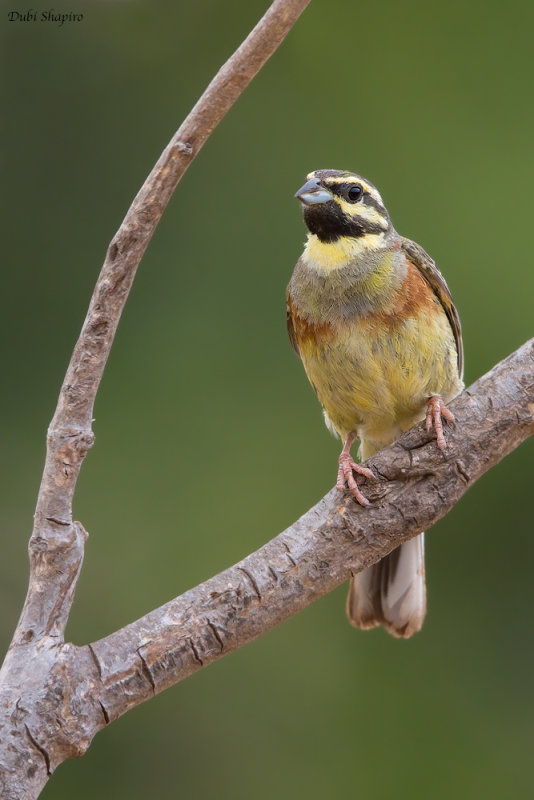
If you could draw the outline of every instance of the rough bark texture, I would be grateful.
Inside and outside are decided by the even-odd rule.
[[[5,768],[17,770],[18,778],[8,771],[4,775],[3,798],[35,797],[47,776],[66,758],[83,754],[96,733],[126,711],[264,633],[380,558],[445,515],[481,475],[534,433],[534,338],[489,372],[449,405],[459,424],[448,432],[449,449],[445,456],[420,424],[367,462],[378,479],[366,482],[365,491],[373,506],[362,509],[352,498],[334,489],[287,530],[241,562],[104,639],[80,648],[62,641],[60,636],[47,634],[36,643],[30,635],[10,648],[4,667],[0,701],[1,758]],[[73,582],[70,571],[62,588],[68,593]]]
[[[459,425],[448,434],[449,450],[445,457],[419,425],[369,462],[378,478],[364,487],[373,505],[365,510],[333,490],[293,526],[238,564],[105,639],[79,648],[64,641],[64,632],[82,562],[86,534],[81,524],[72,520],[72,499],[83,458],[93,442],[91,423],[93,404],[121,314],[140,260],[178,180],[215,126],[286,34],[310,0],[277,0],[235,55],[224,66],[172,140],[139,193],[108,250],[78,343],[74,350],[48,436],[47,456],[30,543],[30,584],[21,617],[0,674],[0,796],[8,800],[37,797],[52,771],[65,759],[83,754],[98,731],[130,708],[263,633],[381,557],[443,516],[478,477],[534,432],[534,339],[500,364],[451,404]]]
[[[352,497],[333,490],[289,528],[241,562],[117,632],[90,645],[101,680],[99,699],[109,720],[269,630],[423,530],[427,530],[456,504],[468,487],[534,432],[534,338],[465,391],[449,406],[459,422],[456,428],[447,430],[448,452],[445,456],[421,423],[368,461],[378,480],[361,482],[373,506],[363,509]]]

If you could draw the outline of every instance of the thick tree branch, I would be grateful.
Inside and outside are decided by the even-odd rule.
[[[284,532],[244,560],[128,626],[91,645],[102,685],[98,697],[110,720],[231,651],[260,636],[379,559],[406,540],[431,527],[451,509],[474,482],[534,432],[534,338],[467,389],[450,406],[459,424],[447,432],[448,452],[444,455],[421,423],[367,462],[379,479],[375,482],[366,481],[365,492],[374,505],[362,509],[350,495],[343,498],[335,488]]]
[[[22,615],[0,675],[0,795],[7,800],[36,797],[50,774],[66,758],[83,754],[97,732],[119,715],[211,662],[254,639],[435,522],[449,510],[472,483],[534,431],[534,340],[498,365],[452,404],[459,428],[449,432],[450,451],[444,457],[420,425],[369,461],[378,479],[364,489],[374,505],[365,510],[333,490],[294,525],[240,563],[121,630],[91,645],[77,647],[62,640],[81,565],[86,534],[81,524],[72,521],[72,499],[81,464],[93,441],[91,422],[94,401],[124,304],[141,258],[175,186],[213,129],[287,33],[310,0],[276,0],[260,23],[216,77],[165,150],[132,205],[109,248],[78,343],[75,348],[49,431],[47,455],[30,546],[30,585]]]
[[[13,697],[4,729],[25,755],[17,763],[31,781],[42,771],[48,776],[63,759],[83,754],[96,733],[121,714],[215,660],[253,640],[345,581],[443,517],[480,476],[534,433],[534,338],[482,377],[451,404],[459,425],[448,432],[449,452],[444,456],[420,424],[367,462],[377,476],[376,482],[368,482],[364,489],[373,506],[364,509],[334,489],[286,531],[236,565],[117,632],[88,646],[41,643],[30,666],[21,661],[26,680],[16,703]],[[36,797],[34,792],[19,792],[12,775],[4,778],[5,798]],[[13,687],[6,686],[1,694],[3,701]]]

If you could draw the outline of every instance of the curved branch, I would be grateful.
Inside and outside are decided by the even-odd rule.
[[[368,509],[358,505],[350,495],[342,497],[335,488],[286,531],[239,563],[115,633],[89,646],[99,669],[100,685],[97,697],[111,720],[213,661],[255,639],[379,559],[406,540],[428,529],[448,512],[475,481],[534,432],[534,338],[486,374],[449,405],[459,424],[447,433],[448,451],[444,456],[421,423],[367,462],[379,479],[365,482],[365,494],[373,503]]]
[[[374,506],[364,510],[334,490],[289,529],[238,564],[105,639],[79,648],[62,640],[81,564],[86,533],[80,523],[72,522],[72,499],[83,458],[93,442],[91,426],[94,401],[124,304],[142,256],[177,183],[216,125],[288,32],[310,0],[277,0],[232,58],[223,67],[167,147],[130,208],[109,248],[80,337],[73,353],[48,436],[47,454],[30,545],[31,574],[28,596],[0,676],[0,793],[9,800],[36,797],[51,772],[66,758],[83,754],[97,731],[130,708],[263,633],[432,524],[452,507],[469,485],[534,431],[534,342],[530,342],[480,380],[452,404],[460,426],[449,435],[450,450],[445,458],[419,425],[368,462],[379,479],[365,490]]]
[[[48,432],[46,461],[39,493],[30,548],[32,575],[40,574],[40,582],[31,580],[25,606],[15,636],[15,642],[24,643],[27,639],[50,635],[62,637],[71,607],[74,591],[82,560],[86,535],[81,525],[72,522],[72,504],[76,483],[83,460],[94,439],[92,428],[93,406],[119,321],[139,264],[157,225],[179,181],[212,132],[253,78],[281,43],[310,0],[276,0],[239,48],[220,70],[163,152],[132,204],[109,247],[80,336],[74,350],[61,390],[57,407]]]
[[[101,705],[91,703],[98,674],[91,651],[62,643],[81,566],[86,535],[82,525],[72,520],[72,502],[78,476],[87,450],[93,445],[92,420],[94,402],[121,315],[142,256],[178,182],[218,123],[286,36],[310,0],[275,0],[263,18],[215,77],[162,154],[132,204],[109,247],[78,342],[75,346],[48,433],[46,458],[30,542],[30,582],[24,608],[0,674],[0,795],[7,800],[36,797],[53,769],[65,758],[83,753],[107,714]]]

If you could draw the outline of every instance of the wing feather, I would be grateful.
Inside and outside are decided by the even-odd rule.
[[[404,237],[401,246],[406,255],[423,276],[439,300],[449,321],[456,342],[459,377],[463,378],[463,349],[461,323],[449,289],[445,280],[433,260],[420,245]]]
[[[288,289],[286,296],[286,312],[287,328],[290,341],[292,346],[299,357],[300,355],[296,333],[293,321],[292,303],[291,296]]]

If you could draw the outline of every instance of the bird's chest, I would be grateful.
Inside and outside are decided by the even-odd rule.
[[[304,367],[326,413],[340,434],[362,427],[407,427],[422,416],[426,398],[433,393],[450,394],[454,382],[456,353],[451,328],[440,306],[433,304],[432,313],[422,308],[403,318],[371,314],[347,321],[319,325],[297,324],[297,338]]]

